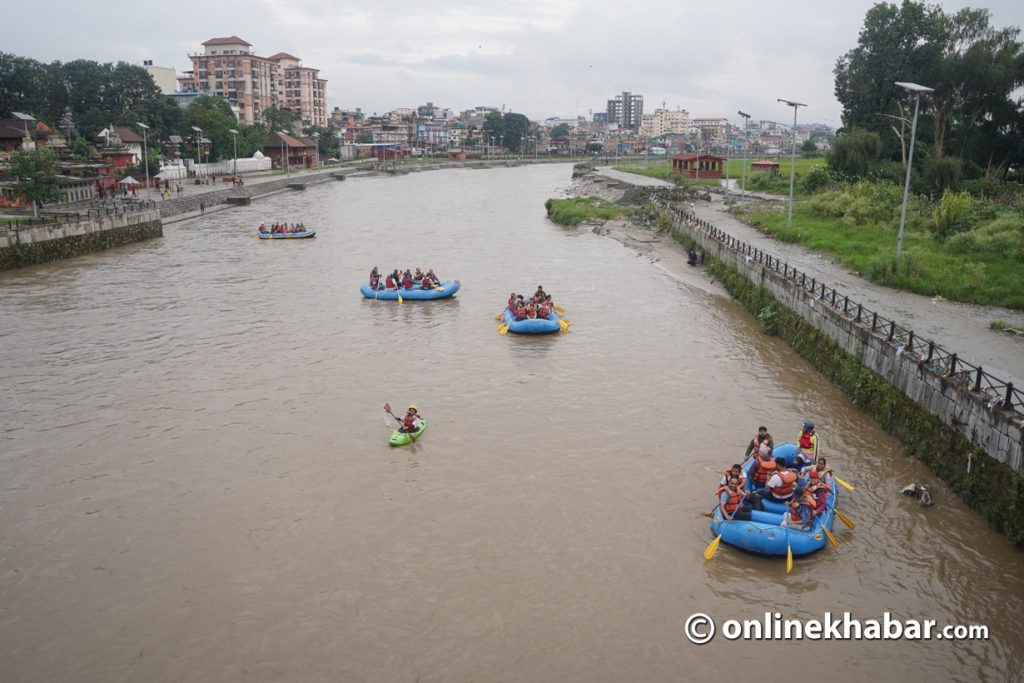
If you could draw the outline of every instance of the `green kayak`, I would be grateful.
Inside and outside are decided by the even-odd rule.
[[[388,442],[392,446],[401,446],[406,445],[412,442],[412,437],[419,438],[425,431],[427,424],[425,419],[420,419],[420,428],[411,435],[397,430],[393,431]]]

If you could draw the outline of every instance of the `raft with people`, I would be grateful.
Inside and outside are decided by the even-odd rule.
[[[829,536],[837,513],[836,506],[837,498],[835,489],[830,487],[823,510],[811,518],[811,524],[806,527],[796,523],[783,524],[783,520],[790,515],[790,504],[761,498],[763,510],[753,509],[748,511],[749,519],[726,519],[719,504],[711,512],[711,530],[721,541],[750,553],[771,556],[798,556],[810,554],[822,549],[830,541]],[[784,459],[787,468],[796,468],[805,462],[798,455],[798,445],[793,443],[782,443],[769,454],[772,459]],[[751,471],[758,459],[755,452],[741,466],[751,491],[761,491],[753,480]],[[802,487],[796,485],[796,491],[803,491]]]
[[[257,230],[257,236],[261,239],[303,239],[315,237],[316,231],[305,227],[302,223],[294,224],[280,223],[282,224],[274,224],[268,229],[265,224],[261,224]]]
[[[382,279],[376,266],[371,271],[369,281],[361,286],[360,291],[365,298],[376,300],[397,300],[401,302],[405,300],[432,300],[452,297],[462,286],[459,280],[440,281],[431,268],[425,273],[418,267],[415,274],[408,270],[401,274],[397,269]]]
[[[558,313],[565,310],[554,305],[551,296],[544,291],[542,286],[538,286],[536,293],[527,300],[522,294],[511,293],[504,310],[498,317],[502,322],[497,329],[502,336],[508,332],[519,334],[548,334],[563,331],[567,332],[570,322]]]

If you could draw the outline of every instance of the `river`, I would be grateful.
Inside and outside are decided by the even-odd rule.
[[[789,671],[800,665],[841,680],[1008,680],[1024,669],[1022,556],[782,341],[762,335],[755,320],[733,301],[686,284],[651,258],[586,229],[548,223],[542,202],[569,190],[570,165],[453,170],[325,184],[168,226],[162,239],[0,275],[0,377],[4,415],[0,471],[0,677],[4,681],[668,681]],[[780,441],[793,440],[804,418],[817,422],[824,455],[856,492],[842,492],[841,507],[857,526],[835,528],[840,545],[785,566],[723,546],[709,563],[701,555],[711,539],[706,517],[720,473],[736,460],[760,423]],[[829,610],[863,619],[912,618],[989,626],[989,640],[910,642],[833,641],[689,643],[682,625],[693,612],[740,620],[776,610],[787,618],[820,618]],[[373,266],[430,268],[463,284],[455,299],[431,303],[369,301],[357,289]],[[495,319],[510,291],[532,292],[539,284],[566,308],[572,332],[538,339],[498,335]],[[416,445],[390,450],[383,403],[398,409],[415,402],[431,426]],[[319,230],[315,240],[270,242],[253,239],[256,224],[297,219]],[[929,483],[938,504],[927,510],[898,494],[913,479]]]

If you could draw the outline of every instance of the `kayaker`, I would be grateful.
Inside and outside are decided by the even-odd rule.
[[[775,458],[776,467],[776,471],[769,479],[766,486],[767,491],[764,496],[769,500],[779,502],[784,502],[792,498],[796,487],[798,478],[797,474],[786,466],[786,460],[782,457]]]
[[[757,488],[764,488],[772,475],[774,474],[777,467],[776,462],[771,455],[771,451],[766,443],[760,445],[757,456],[750,469],[750,479]]]
[[[420,419],[417,406],[411,405],[407,410],[407,414],[399,420],[401,424],[399,431],[405,433],[413,433],[419,430],[420,426]]]
[[[369,281],[371,288],[375,290],[379,289],[380,280],[380,276],[379,271],[377,266],[374,266],[370,274]]]
[[[780,525],[784,527],[792,525],[802,530],[808,530],[813,527],[813,523],[815,500],[801,487],[794,489],[791,500],[788,503],[788,511],[784,514]]]
[[[747,488],[747,476],[740,464],[733,464],[731,468],[725,471],[725,473],[720,482],[720,486],[726,486],[729,479],[734,477],[739,480],[739,488],[745,491]]]
[[[827,508],[828,502],[828,497],[831,492],[831,488],[821,480],[817,471],[811,471],[808,476],[808,482],[807,491],[815,500],[815,514],[820,515],[824,513]]]
[[[774,444],[773,437],[769,434],[766,426],[760,426],[756,435],[751,440],[744,455],[744,458],[750,457],[751,453],[759,449],[760,445],[763,443],[767,443],[769,449],[774,450]]]
[[[806,463],[814,462],[817,458],[818,452],[818,441],[816,436],[814,423],[810,421],[804,421],[801,432],[798,438],[798,446],[797,455]]]
[[[727,485],[719,487],[717,493],[719,500],[719,507],[724,519],[729,520],[751,520],[751,514],[750,508],[745,501],[745,492],[739,489],[739,478],[730,476]]]

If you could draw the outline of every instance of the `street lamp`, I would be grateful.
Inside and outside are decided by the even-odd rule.
[[[237,136],[239,133],[237,130],[232,128],[227,131],[232,134],[233,138],[233,175],[237,180]]]
[[[146,191],[147,199],[150,199],[150,183],[148,163],[148,155],[147,132],[150,127],[144,123],[139,122],[135,123],[143,130],[144,138],[144,161],[146,181]]]
[[[747,159],[746,155],[747,149],[747,131],[749,127],[749,120],[752,116],[741,111],[738,111],[738,114],[745,119],[743,131],[743,165],[741,169],[742,184],[741,205],[745,199],[745,187],[746,167]]]
[[[319,142],[320,134],[317,132],[313,132],[312,135],[316,142],[316,148],[315,152],[316,156],[316,164],[318,171],[320,167],[319,160]]]
[[[276,131],[279,137],[279,140],[281,144],[281,159],[282,167],[285,171],[286,175],[289,174],[289,170],[285,153],[285,141],[284,136],[288,134],[283,131]]]
[[[802,106],[808,105],[796,102],[782,99],[777,99],[777,101],[785,104],[794,108],[794,119],[792,133],[792,147],[791,158],[790,181],[790,188],[787,227],[792,227],[793,198],[795,174],[796,127],[797,115],[798,108]]]
[[[934,89],[914,83],[904,82],[895,82],[895,84],[915,94],[915,107],[912,125],[910,149],[909,151],[900,219],[895,264],[898,270],[904,234],[910,179],[916,132],[916,126],[919,108],[920,94],[934,92]]]
[[[191,126],[192,130],[196,133],[198,157],[197,178],[201,172],[202,162],[202,129],[196,126]]]

